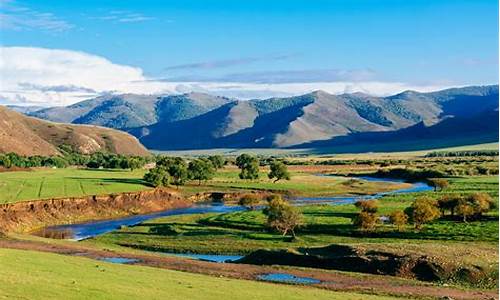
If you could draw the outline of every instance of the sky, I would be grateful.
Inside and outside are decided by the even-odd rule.
[[[59,0],[0,0],[0,104],[39,105],[43,106],[66,105],[92,97],[112,93],[166,94],[199,91],[244,99],[297,95],[321,89],[331,93],[362,92],[377,95],[389,95],[409,89],[427,91],[456,86],[498,84],[498,1],[488,0],[276,0],[176,0],[111,1],[107,0],[63,1]]]

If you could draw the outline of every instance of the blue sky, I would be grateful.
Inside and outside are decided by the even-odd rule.
[[[274,84],[324,82],[394,82],[410,86],[444,86],[498,83],[498,2],[491,0],[447,1],[397,0],[265,1],[260,0],[246,1],[199,0],[167,1],[144,0],[140,1],[69,1],[47,0],[16,1],[0,0],[2,7],[2,27],[1,42],[2,46],[73,50],[105,58],[114,64],[140,68],[147,80],[184,82],[234,82],[258,84]]]

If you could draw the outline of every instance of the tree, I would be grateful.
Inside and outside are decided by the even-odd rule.
[[[460,199],[456,208],[458,216],[461,216],[464,222],[467,222],[467,218],[474,216],[477,217],[481,217],[483,213],[485,213],[495,207],[495,203],[489,195],[485,193],[473,193],[464,198]]]
[[[211,155],[210,157],[209,155],[207,159],[211,162],[215,169],[219,169],[223,168],[226,162],[223,156],[219,155]]]
[[[184,159],[180,157],[160,157],[157,162],[157,166],[163,166],[170,175],[172,184],[177,186],[184,185],[188,178],[188,174],[187,165]]]
[[[155,166],[157,167],[151,169],[144,175],[143,179],[151,185],[155,187],[166,186],[168,186],[170,178],[170,176],[168,172],[164,166]]]
[[[236,159],[236,165],[239,167],[241,171],[239,175],[240,179],[257,179],[259,175],[259,161],[256,157],[246,154],[240,154]]]
[[[420,230],[424,224],[432,221],[439,217],[440,211],[435,200],[427,197],[420,197],[413,202],[411,206],[405,209],[405,213],[410,217],[414,224],[416,230]]]
[[[290,180],[291,177],[286,165],[282,162],[276,160],[271,162],[270,167],[270,172],[268,175],[269,179],[271,179],[275,178],[274,182],[276,182],[283,179],[286,180]]]
[[[255,194],[246,194],[242,196],[239,201],[239,205],[243,206],[250,210],[254,210],[256,206],[260,203],[260,198]]]
[[[372,231],[375,227],[379,219],[378,215],[376,213],[378,210],[378,202],[375,200],[363,200],[355,202],[355,206],[362,210],[353,220],[353,224],[364,231]]]
[[[142,168],[144,165],[145,161],[141,159],[136,157],[133,157],[128,159],[128,168],[132,171],[136,169]]]
[[[377,214],[364,211],[362,211],[354,218],[353,223],[354,225],[364,231],[372,231],[375,227],[379,219],[377,215]]]
[[[267,218],[267,223],[268,227],[272,228],[286,236],[289,231],[293,238],[297,237],[296,236],[295,229],[300,225],[302,218],[301,213],[294,207],[280,197],[276,195],[269,198],[268,201],[268,205],[263,211]]]
[[[189,163],[187,171],[188,171],[188,178],[192,179],[193,180],[198,180],[200,186],[202,180],[207,180],[212,179],[215,174],[215,170],[212,164],[209,160],[205,159],[195,159]]]
[[[378,210],[378,201],[376,200],[359,200],[361,201],[357,201],[354,205],[358,208],[362,210],[360,211],[371,213],[376,213]]]
[[[477,192],[479,193],[474,193],[468,196],[467,198],[468,202],[472,203],[473,207],[474,207],[474,211],[477,216],[481,217],[483,213],[485,213],[496,207],[495,203],[492,197],[488,194],[484,193],[481,193]]]
[[[408,221],[408,216],[402,211],[397,210],[399,211],[394,211],[389,215],[389,219],[392,224],[397,226],[399,232],[400,231],[401,231],[404,225],[406,225]]]
[[[456,208],[457,214],[463,218],[463,222],[467,223],[467,218],[474,215],[475,214],[475,210],[472,204],[464,199],[461,201],[460,201]]]
[[[6,168],[10,168],[12,165],[12,163],[8,156],[2,155],[0,155],[0,166],[2,166]]]
[[[451,216],[454,216],[456,208],[461,200],[462,198],[463,197],[452,195],[446,195],[438,199],[438,206],[441,211],[443,217],[445,214],[446,210],[449,210]]]
[[[434,189],[434,191],[442,191],[447,188],[448,188],[449,184],[448,180],[440,178],[436,178],[434,179],[430,179],[428,180],[430,187],[431,185]]]

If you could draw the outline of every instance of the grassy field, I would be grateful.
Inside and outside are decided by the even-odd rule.
[[[233,166],[229,166],[224,169],[219,171],[213,179],[199,186],[194,183],[180,188],[187,193],[205,191],[208,189],[223,190],[232,189],[255,190],[283,191],[296,196],[322,196],[345,195],[373,194],[379,192],[392,190],[409,186],[406,184],[397,184],[381,182],[357,181],[349,181],[348,178],[331,176],[317,176],[316,173],[320,173],[333,169],[328,166],[290,166],[289,169],[292,176],[290,181],[284,180],[274,182],[267,178],[268,168],[262,167],[258,180],[242,180],[238,178],[239,170]]]
[[[319,289],[270,284],[257,282],[214,277],[140,266],[119,265],[82,258],[30,251],[4,249],[0,249],[0,298],[11,299],[26,299],[28,294],[30,299],[180,299],[227,299],[229,290],[232,299],[344,299],[348,300],[361,299],[383,300],[397,298],[362,294],[334,292]]]
[[[93,170],[70,168],[65,169],[38,169],[31,171],[7,172],[0,172],[0,203],[7,203],[28,200],[62,197],[75,197],[87,195],[96,195],[143,190],[148,188],[142,180],[145,170],[130,171],[126,170]],[[292,176],[292,181],[281,181],[274,183],[267,178],[268,169],[262,168],[260,179],[249,181],[238,179],[238,168],[230,166],[218,171],[214,179],[199,185],[194,181],[178,189],[187,195],[210,190],[214,191],[245,190],[259,189],[281,191],[296,195],[311,196],[361,194],[368,194],[400,188],[405,184],[378,183],[358,181],[349,183],[346,178],[337,177],[315,176],[314,173],[327,170],[329,166],[320,166],[316,168],[297,166],[291,166]]]
[[[356,215],[357,211],[353,204],[336,206],[324,205],[315,205],[299,207],[304,216],[303,225],[298,231],[299,239],[292,243],[278,234],[266,231],[265,218],[261,211],[251,211],[222,214],[166,217],[145,222],[137,226],[123,228],[117,231],[97,237],[94,241],[111,244],[116,244],[151,250],[182,252],[215,253],[245,253],[264,248],[272,249],[305,246],[319,246],[335,243],[423,243],[448,242],[457,244],[463,242],[468,248],[470,243],[483,243],[492,247],[498,243],[498,211],[488,214],[489,220],[465,223],[451,220],[438,220],[425,226],[423,231],[415,232],[409,224],[404,232],[399,232],[391,225],[380,225],[379,230],[368,236],[360,235],[352,224],[352,218]],[[453,179],[451,186],[447,193],[466,193],[474,191],[485,191],[498,198],[498,178],[494,176]],[[427,192],[423,193],[388,196],[380,200],[380,214],[386,215],[395,210],[403,209],[409,205],[415,197],[425,194],[438,197],[441,193]]]
[[[143,190],[147,188],[142,182],[143,170],[136,170],[132,172],[125,170],[87,170],[81,169],[68,168],[64,169],[41,169],[30,171],[8,172],[0,172],[0,203],[5,203],[36,199],[40,199],[58,197],[74,197],[86,195],[105,194]]]

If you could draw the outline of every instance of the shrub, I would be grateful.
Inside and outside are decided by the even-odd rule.
[[[257,195],[253,194],[246,194],[242,196],[239,201],[239,205],[243,206],[251,210],[254,210],[257,205],[259,204],[260,200],[260,199]]]

